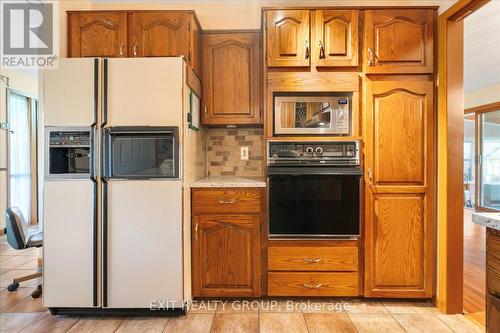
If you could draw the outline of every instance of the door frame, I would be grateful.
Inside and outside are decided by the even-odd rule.
[[[440,311],[448,314],[457,313],[463,313],[463,203],[463,142],[464,132],[463,119],[464,115],[463,88],[463,35],[464,19],[491,0],[460,0],[438,17],[438,75],[437,79],[438,111],[438,198],[437,202],[438,212],[438,235],[437,250],[438,254],[437,273],[437,290],[435,302]]]

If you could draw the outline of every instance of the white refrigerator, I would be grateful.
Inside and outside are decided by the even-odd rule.
[[[186,65],[182,57],[165,58],[101,59],[84,58],[59,60],[59,69],[43,71],[41,78],[41,104],[46,136],[44,154],[46,168],[43,186],[44,269],[43,286],[43,304],[55,314],[97,312],[143,313],[152,308],[182,312],[187,289],[184,285],[185,265],[183,239],[187,239],[183,225],[183,143],[186,108]],[[88,167],[75,176],[70,169],[67,174],[52,174],[56,156],[62,156],[62,164],[75,165],[75,155],[83,165],[88,160]],[[88,143],[88,155],[72,153],[71,144],[84,145]],[[54,154],[67,146],[69,154]]]

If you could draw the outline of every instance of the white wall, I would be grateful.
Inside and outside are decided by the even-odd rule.
[[[464,95],[464,105],[465,109],[492,103],[500,101],[500,82],[498,84],[482,88],[478,90],[467,92]]]
[[[38,81],[36,73],[23,70],[11,70],[1,69],[0,73],[8,77],[10,82],[10,88],[22,93],[24,93],[35,97],[38,96]],[[5,228],[5,210],[7,207],[7,139],[8,132],[5,130],[0,130],[0,229]],[[4,83],[0,83],[0,122],[7,122],[7,88]]]

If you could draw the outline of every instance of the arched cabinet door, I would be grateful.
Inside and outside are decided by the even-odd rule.
[[[205,33],[203,37],[203,107],[202,120],[205,125],[256,124],[261,123],[261,67],[260,34],[256,32],[232,33],[213,32],[215,33]]]
[[[364,82],[365,100],[365,123],[364,127],[365,143],[365,275],[365,297],[412,298],[429,298],[433,296],[435,245],[435,146],[434,133],[435,114],[433,110],[433,81],[431,76],[417,76],[397,75],[366,77]]]
[[[312,35],[312,61],[314,65],[319,67],[354,66],[358,66],[358,10],[315,10],[313,15],[314,21]]]
[[[100,11],[96,12],[68,12],[69,33],[68,40],[68,57],[127,57],[128,40],[127,29],[127,14],[123,12],[113,11]]]
[[[434,33],[435,9],[398,10],[385,10],[365,10],[365,30],[363,54],[363,68],[366,73],[433,73],[434,69],[433,55],[434,51],[433,37]]]
[[[310,27],[309,18],[310,14],[309,10],[269,10],[266,14],[266,26],[265,24],[266,33],[267,65],[270,67],[306,67],[310,65],[311,51],[311,47],[309,38],[310,34]]]
[[[189,47],[189,29],[190,21],[188,12],[151,11],[145,12],[132,12],[129,17],[131,38],[129,46],[129,53],[131,57],[160,57],[184,55],[189,62],[191,57]]]

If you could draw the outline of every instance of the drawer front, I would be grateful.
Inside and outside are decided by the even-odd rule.
[[[236,212],[257,213],[261,213],[261,192],[257,189],[218,189],[216,190],[193,190],[193,213],[229,213]]]
[[[289,273],[281,272],[270,272],[268,275],[268,295],[271,296],[359,296],[358,272],[326,273],[300,272],[293,272]]]
[[[358,247],[268,247],[268,269],[272,271],[358,271]]]
[[[491,230],[488,227],[487,232],[487,251],[486,260],[487,270],[486,275],[488,292],[493,295],[500,297],[500,232]]]

